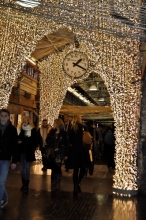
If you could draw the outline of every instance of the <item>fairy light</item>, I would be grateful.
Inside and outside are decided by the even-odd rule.
[[[80,42],[80,49],[78,49],[74,48],[74,45],[72,45],[65,47],[63,51],[61,53],[57,52],[48,57],[42,61],[39,65],[40,70],[43,74],[40,75],[40,122],[44,119],[42,118],[47,118],[49,123],[53,124],[55,118],[57,118],[59,114],[59,111],[62,105],[66,92],[71,85],[84,79],[89,75],[89,73],[92,69],[92,67],[89,67],[88,72],[83,76],[79,79],[70,78],[70,77],[65,74],[64,74],[62,66],[63,60],[65,58],[66,54],[73,50],[85,52],[90,60],[97,60],[95,53],[91,53],[89,46],[82,42]]]
[[[127,25],[122,19],[116,19],[112,18],[106,0],[93,2],[89,1],[74,1],[76,7],[70,8],[69,13],[66,13],[68,8],[73,6],[73,2],[66,0],[62,1],[62,5],[57,7],[58,1],[50,0],[51,7],[44,7],[42,11],[40,9],[41,5],[28,11],[32,11],[37,17],[26,13],[27,9],[22,13],[0,7],[1,17],[0,22],[1,26],[0,35],[1,58],[0,69],[0,108],[7,107],[9,97],[13,83],[19,72],[25,56],[29,57],[30,53],[34,50],[35,43],[46,34],[56,32],[61,26],[66,27],[74,33],[81,45],[79,49],[87,54],[91,61],[94,61],[90,68],[102,76],[109,93],[115,121],[116,151],[115,159],[116,165],[113,188],[114,193],[125,195],[133,194],[137,192],[137,168],[136,163],[137,155],[138,133],[138,117],[140,98],[140,84],[139,79],[140,71],[139,60],[140,56],[139,51],[139,41],[136,37],[139,33],[137,27],[139,20],[139,14],[133,12],[139,12],[139,0],[114,1],[114,10],[120,14],[122,10],[122,15],[134,22],[134,26]],[[65,48],[62,53],[54,53],[40,63],[40,69],[42,73],[40,76],[40,93],[41,97],[40,104],[40,120],[47,116],[50,123],[53,123],[54,118],[58,117],[59,111],[64,99],[66,91],[69,86],[77,81],[66,76],[62,70],[62,65],[63,57],[70,51],[74,49],[73,45]],[[87,73],[80,81],[87,77],[89,73]],[[91,13],[94,7],[95,13]],[[40,12],[42,16],[37,18]],[[48,3],[46,0],[40,2]],[[50,16],[45,18],[46,14]],[[76,8],[80,5],[80,9]]]
[[[140,98],[140,84],[139,80],[140,74],[140,67],[138,66],[139,56],[139,42],[135,39],[120,39],[113,36],[108,36],[111,43],[106,41],[106,45],[99,46],[96,48],[98,52],[100,46],[100,60],[99,58],[100,65],[97,65],[97,69],[95,69],[101,76],[104,80],[110,95],[111,104],[113,111],[116,129],[115,131],[116,141],[116,153],[115,157],[116,167],[115,174],[113,178],[114,182],[113,187],[113,191],[118,194],[128,195],[137,193],[137,168],[136,161],[137,157],[138,135],[138,117]],[[111,49],[107,50],[109,45]],[[133,78],[134,80],[137,83],[133,83]]]
[[[3,11],[3,8],[0,8],[1,17],[0,22],[1,29],[0,30],[0,37],[1,35],[0,42],[1,55],[0,70],[0,108],[5,108],[8,106],[9,98],[15,79],[21,74],[22,66],[25,61],[26,57],[29,57],[32,52],[35,48],[37,42],[46,33],[46,29],[48,32],[50,31],[49,24],[43,20],[37,18],[31,15],[26,15],[22,13],[17,13],[14,11],[8,9]],[[53,24],[52,28],[53,30]]]

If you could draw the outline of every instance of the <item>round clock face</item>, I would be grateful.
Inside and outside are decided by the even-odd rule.
[[[67,75],[69,75],[71,77],[75,78],[79,78],[84,75],[87,71],[89,66],[89,63],[87,55],[83,53],[78,51],[76,51],[68,53],[64,59],[63,64],[63,69]]]

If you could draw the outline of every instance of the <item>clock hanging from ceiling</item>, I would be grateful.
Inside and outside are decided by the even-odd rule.
[[[89,67],[89,62],[88,57],[85,53],[78,51],[71,51],[73,52],[69,52],[65,57],[63,61],[63,69],[66,74],[72,78],[76,79],[82,77],[87,71]]]

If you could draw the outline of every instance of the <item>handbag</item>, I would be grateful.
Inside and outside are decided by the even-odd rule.
[[[83,141],[83,145],[86,150],[91,150],[92,148],[92,144],[93,144],[92,140],[93,138],[89,132],[87,131],[83,131],[83,135],[82,139]]]
[[[51,167],[54,163],[54,165],[56,164],[57,166],[61,166],[62,164],[62,162],[64,158],[64,154],[65,146],[60,144],[61,139],[62,141],[62,136],[59,136],[57,143],[55,143],[55,144],[52,148],[48,148],[47,152],[47,156],[48,164],[51,164]]]
[[[64,156],[60,154],[57,154],[55,158],[55,162],[57,166],[61,166],[62,164],[62,162],[64,158]]]
[[[45,159],[46,161],[46,165],[47,169],[52,169],[55,157],[55,153],[53,148],[48,148]]]
[[[62,162],[64,158],[64,151],[65,147],[62,145],[60,148],[56,147],[55,150],[55,162],[57,166],[61,166],[62,164]]]
[[[89,174],[92,175],[93,175],[94,169],[94,163],[93,159],[92,152],[93,151],[89,150],[89,155],[90,159],[89,166]]]

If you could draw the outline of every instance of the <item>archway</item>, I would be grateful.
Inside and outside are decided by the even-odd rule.
[[[122,39],[122,38],[98,30],[94,35],[94,47],[88,40],[84,42],[84,47],[79,48],[92,57],[93,63],[92,68],[101,75],[104,80],[109,92],[114,113],[116,129],[116,137],[117,141],[116,146],[116,173],[114,179],[114,191],[118,193],[133,194],[137,193],[137,179],[136,181],[137,171],[136,161],[137,155],[138,133],[138,117],[140,97],[139,66],[139,41],[134,38],[129,39],[127,38]],[[43,36],[45,32],[52,32],[59,27],[52,22],[48,23],[31,15],[27,16],[22,13],[18,13],[16,18],[15,12],[6,10],[5,13],[1,10],[2,17],[1,22],[1,36],[4,36],[1,39],[1,51],[3,59],[1,63],[1,98],[0,103],[1,107],[6,107],[8,103],[8,100],[12,85],[20,67],[25,55],[29,55],[31,51],[32,51],[37,40]],[[53,103],[49,102],[50,109],[52,113],[52,119],[57,116],[63,100],[67,87],[73,83],[73,79],[67,78],[64,76],[61,68],[62,64],[63,54],[55,53],[54,55],[50,56],[48,61],[44,61],[39,65],[44,75],[44,81],[46,78],[53,89],[49,96],[53,99]],[[86,33],[87,39],[92,39],[92,33]],[[73,48],[65,48],[63,53],[66,53]],[[76,28],[70,27],[74,33],[78,32]],[[123,27],[129,31],[130,28],[128,28],[123,25]],[[61,93],[57,95],[56,88]],[[45,109],[43,105],[40,112]],[[54,99],[53,94],[58,96]],[[51,76],[52,73],[56,73],[56,75]],[[9,12],[9,17],[5,14]],[[66,82],[59,84],[65,80]],[[10,69],[12,74],[9,74]],[[58,84],[55,86],[56,81]],[[12,20],[10,23],[10,17]],[[18,26],[18,29],[14,29]],[[11,38],[8,36],[14,36]]]
[[[121,50],[119,45],[114,36],[110,36],[108,44],[99,45],[100,50],[96,49],[95,54],[91,56],[92,50],[83,42],[79,42],[83,45],[78,49],[89,54],[93,60],[94,64],[91,69],[100,74],[104,80],[110,95],[112,108],[113,108],[116,130],[116,173],[114,177],[114,192],[121,194],[135,194],[137,191],[137,167],[136,163],[138,138],[138,117],[140,97],[140,90],[139,73],[137,61],[139,57],[138,50],[138,44],[134,41],[126,39],[122,42],[124,46]],[[66,53],[73,49],[70,45],[64,49],[61,53],[54,54],[41,63],[40,68],[43,73],[41,81],[41,91],[45,91],[41,94],[46,94],[42,98],[43,103],[40,110],[42,118],[47,115],[43,111],[50,112],[48,117],[51,123],[53,118],[57,116],[67,89],[71,84],[79,80],[74,80],[65,75],[62,70],[62,62]],[[47,111],[46,93],[47,88],[51,90],[48,92],[49,103],[49,108]],[[112,43],[112,49],[108,51],[109,42],[114,42],[115,44]],[[130,48],[134,48],[134,55],[129,53]],[[44,87],[43,77],[46,83]],[[50,77],[50,81],[47,82],[48,77]],[[88,76],[84,76],[81,80]],[[50,85],[52,85],[52,89],[50,89]]]

